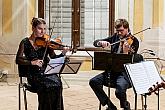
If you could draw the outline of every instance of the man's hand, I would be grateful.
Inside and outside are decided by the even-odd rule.
[[[98,44],[98,46],[104,47],[103,48],[111,46],[110,45],[110,43],[106,41],[99,41]]]
[[[128,53],[130,50],[130,46],[127,41],[125,43],[124,41],[123,48],[123,53],[128,54]]]
[[[68,47],[63,47],[62,54],[65,55],[69,50],[70,52],[70,48]]]

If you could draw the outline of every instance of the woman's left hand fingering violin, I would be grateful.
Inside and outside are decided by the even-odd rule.
[[[61,39],[57,37],[56,39],[50,40],[50,36],[49,36],[46,34],[45,33],[43,37],[37,37],[35,40],[35,45],[39,47],[46,47],[47,46],[53,49],[58,49],[62,47],[67,47],[64,45],[62,45],[62,43]]]

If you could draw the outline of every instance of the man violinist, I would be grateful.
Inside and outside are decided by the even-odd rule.
[[[130,110],[130,104],[127,100],[126,92],[128,88],[132,87],[131,86],[130,82],[127,76],[125,71],[118,73],[114,73],[105,71],[102,73],[97,75],[91,79],[90,78],[89,84],[90,86],[93,90],[100,102],[103,106],[107,105],[107,109],[105,110],[117,110],[117,108],[111,101],[104,91],[103,89],[103,85],[106,86],[115,85],[115,93],[116,97],[120,100],[120,107],[124,109],[125,110]],[[103,47],[103,48],[107,47],[111,47],[111,53],[118,54],[116,53],[131,54],[136,54],[138,50],[139,46],[139,42],[137,38],[130,34],[129,23],[124,19],[118,19],[115,21],[115,25],[116,33],[110,37],[103,39],[99,39],[94,41],[94,43],[93,43],[95,47]],[[122,41],[119,43],[117,43],[113,45],[110,45],[113,43],[118,41]],[[128,38],[131,38],[131,43],[128,42]],[[122,39],[126,39],[124,41],[124,43]]]

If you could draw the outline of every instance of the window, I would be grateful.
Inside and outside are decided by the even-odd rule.
[[[93,41],[100,38],[104,38],[108,36],[113,32],[114,13],[115,5],[115,0],[45,0],[45,5],[44,10],[45,14],[44,14],[46,19],[49,23],[49,27],[53,29],[49,31],[49,34],[52,34],[52,38],[54,38],[58,36],[61,36],[64,43],[70,46],[71,44],[73,47],[77,47],[81,46],[85,47],[89,47],[93,46]]]
[[[45,17],[48,22],[49,22],[49,26],[51,30],[49,32],[50,35],[53,35],[50,37],[54,38],[62,36],[62,40],[65,44],[70,45],[71,45],[71,32],[72,20],[71,22],[72,18],[72,13],[71,15],[72,11],[71,12],[72,8],[72,0],[45,0],[46,5],[45,10],[46,10],[45,13],[46,16]]]
[[[92,42],[97,39],[104,38],[108,36],[109,34],[109,4],[108,0],[86,0],[83,2],[85,3],[80,5],[84,5],[84,7],[80,9],[84,12],[84,16],[81,16],[84,21],[84,26],[81,27],[81,30],[83,34],[81,34],[81,38],[82,38],[81,40],[85,39],[84,40],[84,46],[92,46],[93,44]]]

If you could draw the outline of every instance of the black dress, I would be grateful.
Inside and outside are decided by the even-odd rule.
[[[35,50],[28,38],[24,38],[21,42],[18,49],[16,57],[16,64],[21,65],[26,65],[28,71],[25,72],[27,77],[28,82],[37,93],[38,95],[38,104],[39,102],[38,110],[61,110],[65,109],[63,107],[62,88],[62,84],[61,80],[58,75],[54,74],[55,75],[44,75],[44,72],[46,68],[46,66],[49,61],[48,54],[50,58],[54,58],[63,57],[63,55],[62,54],[58,55],[55,54],[53,49],[52,49],[48,47],[44,58],[43,58],[45,51],[45,47],[40,47],[36,49]],[[37,59],[44,59],[44,63],[42,67],[40,69],[39,67],[35,65],[31,65],[31,61]]]

